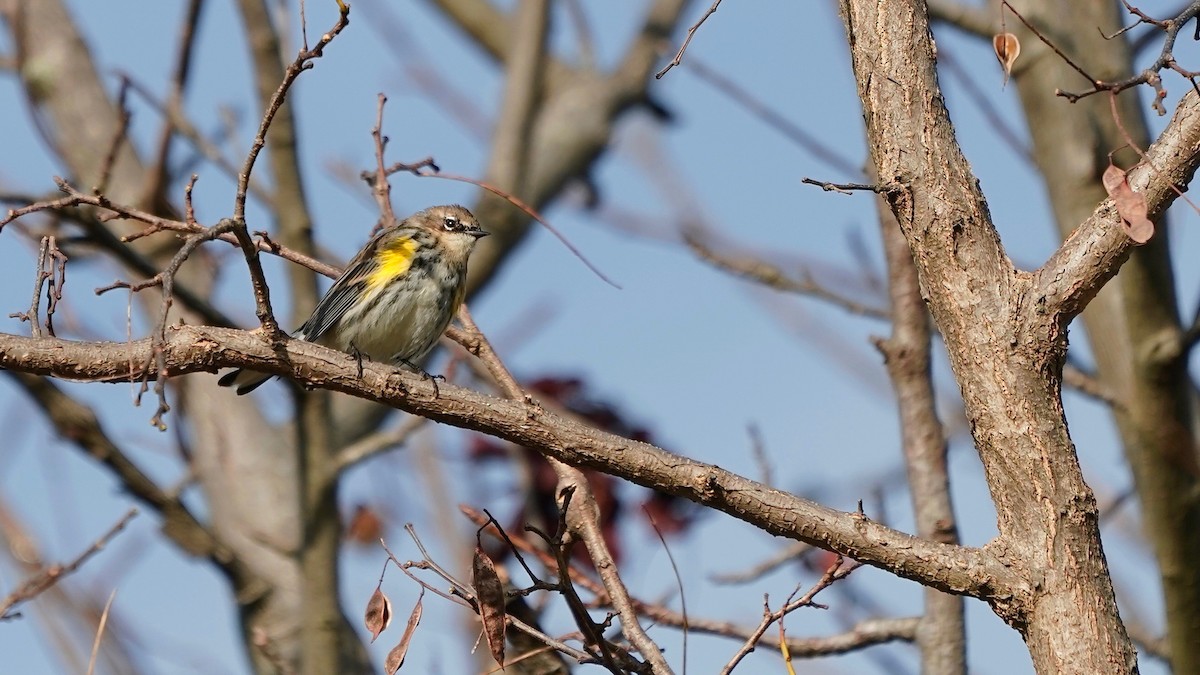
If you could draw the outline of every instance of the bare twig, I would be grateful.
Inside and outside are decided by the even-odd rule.
[[[166,384],[168,377],[165,371],[165,363],[162,346],[166,339],[166,332],[170,311],[174,298],[174,287],[175,277],[184,263],[199,246],[235,229],[235,223],[230,220],[225,220],[215,226],[190,236],[179,249],[165,269],[150,279],[135,283],[119,281],[95,291],[98,295],[116,288],[125,288],[134,293],[158,285],[162,290],[162,299],[159,316],[152,337],[153,348],[152,353],[156,368],[155,389],[159,404],[151,420],[151,425],[161,430],[167,429],[162,417],[171,409],[166,399]],[[148,382],[143,374],[142,385],[138,393],[137,402],[148,389]],[[151,363],[147,363],[143,370],[144,375],[149,373]]]
[[[122,78],[117,100],[117,106],[119,113],[117,126],[110,141],[108,149],[100,166],[100,172],[98,180],[93,189],[93,193],[102,194],[107,190],[108,184],[120,150],[127,139],[128,129],[131,119],[131,114],[128,108],[127,101],[130,84],[128,79]]]
[[[242,249],[249,269],[256,306],[256,313],[261,326],[272,341],[277,343],[283,336],[270,306],[270,294],[258,255],[259,249],[252,240],[247,228],[245,218],[245,207],[250,178],[256,159],[266,143],[267,134],[274,118],[281,108],[292,85],[302,72],[312,67],[312,61],[323,56],[324,49],[348,25],[350,7],[339,0],[339,15],[337,21],[318,41],[312,49],[302,49],[285,71],[283,80],[269,101],[250,149],[239,173],[232,218],[232,231]]]
[[[859,177],[863,175],[862,167],[844,156],[811,133],[770,107],[750,91],[731,78],[727,77],[707,65],[704,61],[693,58],[688,62],[688,70],[724,94],[732,101],[741,106],[768,126],[776,130],[818,160],[850,177]]]
[[[76,206],[87,205],[113,212],[123,218],[145,223],[148,227],[138,232],[121,237],[120,241],[128,242],[163,231],[197,234],[208,229],[194,222],[186,222],[162,217],[134,207],[115,203],[103,196],[91,195],[80,192],[61,178],[55,177],[55,184],[68,196],[30,203],[26,206],[10,210],[6,216],[0,220],[0,228],[21,217],[41,211],[52,211],[59,212]],[[330,278],[339,277],[341,268],[327,264],[263,237],[255,245],[259,251],[274,254]],[[236,245],[240,242],[233,233],[224,233],[214,238]]]
[[[879,193],[885,193],[891,190],[891,187],[877,184],[849,183],[834,183],[815,179],[804,176],[800,182],[819,187],[825,191],[830,192],[848,193],[854,191],[867,191]]]
[[[0,603],[0,620],[9,620],[20,616],[19,612],[12,612],[15,607],[34,598],[55,584],[63,578],[77,571],[81,566],[105,547],[115,536],[121,532],[138,513],[137,508],[131,509],[86,549],[68,563],[54,565],[23,582]]]
[[[629,641],[652,665],[656,674],[672,672],[660,651],[641,626],[627,590],[605,541],[598,519],[598,508],[587,480],[580,470],[555,459],[547,457],[559,478],[560,493],[565,487],[573,488],[576,495],[576,509],[566,512],[571,531],[583,541],[611,599],[613,606],[621,617],[622,630]],[[467,308],[465,304],[460,308],[458,317],[465,330],[475,338],[474,353],[484,364],[507,397],[536,406],[500,360],[485,337],[475,324]]]
[[[1155,61],[1136,75],[1117,81],[1107,81],[1094,78],[1033,25],[1005,0],[1000,4],[1012,13],[1036,36],[1072,68],[1088,81],[1092,89],[1077,93],[1057,90],[1056,94],[1072,102],[1105,91],[1115,94],[1138,85],[1145,84],[1153,88],[1156,93],[1151,107],[1160,115],[1166,115],[1166,109],[1162,104],[1168,94],[1162,84],[1161,70],[1168,69],[1174,71],[1192,83],[1193,89],[1197,88],[1196,79],[1200,72],[1186,70],[1179,66],[1173,53],[1174,46],[1180,30],[1200,14],[1200,2],[1191,2],[1174,17],[1164,20],[1155,20],[1123,0],[1127,10],[1139,18],[1138,23],[1154,25],[1164,32],[1163,45]]]
[[[483,181],[466,176],[442,172],[431,172],[419,171],[415,174],[421,177],[430,177],[472,184],[500,197],[522,211],[545,228],[594,274],[606,283],[620,290],[621,286],[617,283],[583,255],[581,251],[564,235],[544,218],[540,214],[535,208],[512,194]]]
[[[67,257],[58,249],[55,236],[47,236],[42,238],[39,249],[37,270],[30,308],[25,312],[11,313],[10,317],[30,322],[32,336],[37,337],[43,336],[39,313],[41,292],[44,284],[49,283],[46,288],[47,304],[45,327],[47,334],[54,337],[53,315],[62,296],[62,289],[65,282]]]
[[[757,580],[787,564],[798,561],[815,549],[810,545],[804,542],[792,542],[764,560],[745,570],[710,575],[711,581],[720,584],[743,584]]]
[[[418,416],[412,416],[396,428],[377,432],[364,437],[338,451],[332,467],[335,474],[339,474],[348,468],[390,449],[405,444],[411,436],[424,427],[428,420]]]
[[[671,565],[679,593],[680,605],[680,612],[683,618],[682,633],[682,655],[681,672],[686,675],[688,659],[688,644],[689,626],[686,596],[681,575],[678,566],[667,542],[649,509],[643,506],[644,511],[661,543]]]
[[[714,2],[700,18],[697,22],[688,29],[685,39],[672,61],[655,74],[655,79],[660,79],[670,70],[681,63],[683,56],[696,32],[699,28],[719,7],[721,0],[714,0]]]
[[[839,654],[870,646],[898,640],[913,641],[920,617],[870,619],[863,621],[844,633],[830,636],[788,639],[788,648],[794,655],[806,657]],[[689,617],[656,604],[634,599],[638,613],[662,626],[682,627],[686,623],[692,633],[702,633],[747,641],[757,629],[726,621]],[[571,565],[571,580],[596,596],[595,606],[607,606],[607,594],[603,586],[584,570]],[[556,564],[556,558],[543,547],[536,546],[525,537],[515,537],[506,540],[514,549],[536,556],[542,564],[552,568]],[[475,524],[485,528],[488,521],[484,514],[468,506],[460,505],[460,510]],[[774,638],[764,634],[757,644],[773,649],[780,647]],[[494,527],[487,527],[484,531],[495,536],[500,536]]]
[[[23,388],[46,415],[61,437],[69,440],[108,469],[129,494],[156,511],[163,521],[163,532],[183,550],[193,555],[211,559],[249,598],[266,588],[229,547],[195,517],[178,495],[164,490],[133,462],[120,446],[116,445],[101,426],[95,412],[68,395],[47,378],[10,370],[9,376]],[[130,356],[122,356],[122,367]]]
[[[382,134],[383,114],[387,98],[383,93],[379,93],[378,98],[376,122],[371,131],[371,135],[374,141],[377,166],[373,181],[369,181],[372,186],[375,199],[381,214],[381,224],[385,229],[396,225],[396,218],[391,201],[391,187],[387,177],[387,169],[385,165],[385,152],[388,138]]]
[[[808,606],[824,608],[813,601],[816,595],[835,582],[846,577],[862,564],[855,562],[843,567],[844,560],[840,556],[830,566],[814,586],[800,598],[794,600],[790,597],[779,610],[773,612],[770,610],[768,598],[764,595],[764,616],[758,628],[721,671],[721,675],[729,675],[745,656],[754,651],[761,638],[772,624],[783,619],[787,614],[799,608]]]
[[[422,554],[422,560],[401,562],[387,546],[385,542],[381,543],[391,562],[400,570],[424,589],[449,601],[466,606],[478,612],[478,601],[471,586],[455,577],[434,561],[420,540],[411,524],[407,524],[405,528]],[[506,615],[506,621],[510,625],[552,648],[574,659],[581,664],[597,663],[597,659],[591,654],[574,648],[548,635],[511,615]],[[431,571],[451,585],[451,592],[447,593],[427,583],[412,572],[413,568]]]
[[[311,61],[322,57],[325,48],[349,23],[349,15],[350,7],[339,0],[339,17],[333,26],[324,34],[313,48],[301,50],[294,60],[287,68],[282,81],[267,106],[250,150],[239,173],[234,208],[234,220],[244,220],[246,196],[251,173],[258,155],[266,143],[267,133],[275,116],[283,105],[286,96],[292,85],[302,72],[312,67]]]
[[[823,286],[806,273],[799,279],[791,277],[778,268],[756,258],[719,253],[707,240],[703,233],[693,228],[683,230],[682,236],[685,242],[700,258],[718,268],[774,289],[810,296],[830,303],[853,314],[880,319],[889,318],[886,310],[864,304],[844,296]]]
[[[114,587],[104,607],[99,620],[86,673],[86,675],[93,675],[99,652],[101,642],[108,619],[111,608],[117,592]]]

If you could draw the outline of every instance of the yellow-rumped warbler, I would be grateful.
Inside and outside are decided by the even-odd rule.
[[[468,257],[478,239],[489,234],[480,228],[472,213],[460,205],[430,207],[375,235],[355,257],[317,305],[309,319],[292,336],[377,361],[414,366],[433,348],[464,298]],[[248,393],[273,376],[241,369],[225,374],[219,381],[220,386],[236,386],[238,395]]]

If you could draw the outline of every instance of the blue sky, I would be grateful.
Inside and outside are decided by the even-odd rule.
[[[536,232],[472,309],[518,375],[574,374],[655,432],[656,440],[674,451],[758,477],[746,425],[759,426],[779,486],[848,510],[900,466],[896,419],[882,364],[868,340],[889,328],[807,299],[778,295],[728,277],[699,262],[678,240],[673,199],[660,186],[681,183],[687,208],[723,237],[791,269],[808,269],[832,287],[875,300],[863,278],[882,269],[871,199],[827,193],[801,183],[800,178],[852,179],[812,157],[695,76],[685,64],[651,87],[678,119],[664,130],[641,112],[627,118],[595,176],[608,204],[650,217],[657,227],[636,235],[563,202],[544,214],[622,289],[603,284],[549,234]],[[377,216],[365,189],[339,181],[330,166],[370,167],[377,92],[390,96],[385,125],[392,160],[434,156],[446,171],[479,176],[487,159],[478,137],[417,90],[391,55],[389,39],[421,50],[444,83],[461,93],[485,121],[498,106],[501,81],[490,61],[414,0],[362,0],[354,5],[351,24],[296,86],[302,153],[319,239],[337,263],[348,258],[367,236]],[[725,3],[699,32],[688,51],[857,164],[864,158],[860,115],[840,24],[829,3]],[[230,597],[210,569],[162,543],[151,514],[145,514],[69,584],[103,598],[116,586],[115,614],[141,641],[132,650],[150,673],[246,673]],[[129,508],[130,501],[105,474],[56,437],[21,394],[0,378],[0,415],[14,438],[0,452],[0,496],[36,534],[47,558],[62,559],[81,549]],[[1025,268],[1039,265],[1057,244],[1042,188],[1017,153],[1002,142],[954,80],[943,77],[947,100],[967,156],[978,174],[1010,256]],[[715,512],[704,517],[689,537],[671,541],[693,615],[757,623],[764,592],[777,604],[799,583],[815,580],[792,567],[740,588],[713,587],[707,575],[747,567],[787,544]],[[181,10],[176,3],[71,2],[104,74],[127,72],[156,92],[167,82]],[[229,154],[242,157],[257,123],[240,27],[230,2],[210,2],[205,11],[187,113],[210,132],[224,107],[240,120]],[[417,450],[404,449],[347,476],[344,503],[389,499],[397,526],[412,519],[439,552],[415,466]],[[127,440],[148,470],[167,484],[181,477],[170,437],[147,426],[152,409],[133,408],[124,386],[72,386],[71,391],[103,411],[109,432]],[[36,192],[49,190],[56,168],[33,132],[11,78],[2,78],[0,93],[0,185]],[[950,459],[963,542],[980,546],[995,534],[995,519],[977,461],[954,413],[955,386],[942,359],[937,368],[948,421],[959,430]],[[1102,500],[1130,482],[1106,416],[1093,404],[1071,395],[1067,412],[1090,482]],[[424,621],[406,667],[407,672],[462,672],[470,662],[461,609],[426,596]],[[124,339],[125,299],[119,292],[95,299],[90,289],[112,281],[113,268],[73,264],[63,311],[105,338]],[[979,602],[969,602],[970,662],[975,672],[1024,672],[1030,664],[1020,639]],[[1024,122],[987,46],[943,30],[938,45],[968,69],[996,112],[1018,129]],[[0,626],[0,673],[51,673],[62,669],[32,607],[29,619]],[[626,528],[626,578],[642,598],[663,598],[676,584],[656,535],[638,522]],[[499,473],[466,478],[465,439],[457,432],[438,430],[437,451],[457,498],[481,506],[504,505],[507,484]],[[1157,613],[1157,583],[1122,518],[1107,529],[1106,549],[1122,591]],[[27,307],[34,251],[11,230],[0,236],[1,315]],[[642,3],[586,3],[602,64],[612,64],[636,25]],[[913,615],[920,609],[920,588],[863,568],[846,585],[888,615]],[[458,183],[398,176],[392,187],[398,213],[437,203],[475,200],[474,190]],[[347,612],[357,619],[378,577],[379,550],[346,552],[343,582]],[[212,223],[229,212],[234,187],[216,168],[202,165],[196,195],[199,220]],[[835,590],[822,597],[833,609],[797,612],[788,621],[789,636],[834,633],[846,596]],[[253,302],[244,274],[231,259],[220,286],[224,309],[253,326]],[[731,640],[692,639],[691,672],[711,672],[739,648]],[[800,672],[887,672],[875,659],[798,662]],[[145,150],[160,124],[151,109],[135,106],[133,137]],[[911,530],[907,494],[895,489],[885,503],[891,524]],[[1194,251],[1195,215],[1176,208],[1175,244]],[[310,35],[333,23],[332,3],[308,2]],[[385,586],[405,612],[417,590],[396,573]],[[739,672],[781,672],[776,655],[754,654]],[[1196,269],[1180,270],[1183,307],[1195,302]],[[679,632],[657,628],[653,633],[678,665]],[[7,559],[0,566],[0,592],[11,588],[22,575]],[[916,668],[913,648],[901,646],[874,650]],[[558,52],[571,58],[575,39],[559,15]],[[416,556],[398,527],[387,536],[400,556]],[[389,632],[372,649],[379,663],[398,634]],[[405,35],[382,35],[388,14],[399,19]],[[647,152],[664,157],[668,170],[644,168]],[[271,262],[267,274],[282,289],[282,264]],[[263,212],[251,210],[251,230],[268,225]],[[3,331],[25,333],[17,320],[0,319]],[[692,6],[686,26],[708,5]],[[271,386],[257,400],[271,405]],[[1142,672],[1161,672],[1145,659]]]

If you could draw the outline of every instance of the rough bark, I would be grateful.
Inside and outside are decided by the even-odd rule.
[[[1176,673],[1200,672],[1200,564],[1200,501],[1193,498],[1200,488],[1193,414],[1190,402],[1193,395],[1186,368],[1167,224],[1163,219],[1149,245],[1135,249],[1114,283],[1108,284],[1082,315],[1099,378],[1121,401],[1111,409],[1134,478],[1146,532],[1153,545],[1163,588],[1167,633]],[[1115,109],[1106,93],[1072,103],[1054,94],[1056,90],[1085,90],[1090,84],[1015,19],[1006,24],[1019,36],[1024,50],[1013,78],[1027,119],[1034,159],[1046,186],[1059,230],[1065,238],[1105,195],[1099,176],[1109,164],[1108,154],[1131,142],[1144,149],[1149,142],[1143,108],[1134,90],[1120,96]],[[1026,0],[1012,4],[1071,58],[1095,78],[1112,81],[1133,75],[1132,58],[1125,37],[1105,40],[1120,29],[1123,9],[1117,1],[1052,3]],[[1138,160],[1127,148],[1116,157],[1126,167]]]
[[[995,611],[1022,633],[1039,672],[1134,672],[1137,668],[1135,653],[1119,616],[1099,537],[1095,498],[1084,482],[1061,408],[1061,371],[1066,349],[1066,325],[1128,256],[1129,243],[1111,239],[1084,259],[1079,240],[1103,235],[1082,227],[1048,266],[1062,281],[1061,285],[1034,285],[1034,276],[1018,272],[1005,255],[983,197],[957,142],[937,83],[932,43],[924,2],[846,0],[842,6],[875,168],[911,249],[929,307],[944,337],[998,515],[998,551],[1025,574],[1034,594],[1014,602],[992,602]],[[1183,149],[1194,155],[1194,144]]]
[[[938,417],[931,368],[931,335],[928,312],[922,299],[917,272],[907,242],[885,200],[878,198],[882,235],[887,263],[893,328],[892,336],[877,343],[884,356],[899,410],[902,448],[918,536],[950,544],[958,543],[957,527],[950,496],[946,458],[947,444],[943,427]],[[960,675],[966,673],[966,638],[963,599],[927,587],[924,592],[924,611],[916,632],[916,641],[921,654],[921,672],[927,675]]]

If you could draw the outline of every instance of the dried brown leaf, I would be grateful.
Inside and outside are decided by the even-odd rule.
[[[392,618],[392,610],[391,603],[378,585],[369,599],[364,618],[366,627],[372,636],[371,641],[375,641],[380,633],[388,627]]]
[[[402,667],[413,636],[423,614],[423,603],[424,587],[421,592],[408,620],[405,630],[399,642],[389,652],[385,661],[385,674],[393,675]]]
[[[1102,175],[1102,183],[1108,195],[1116,200],[1117,193],[1124,189],[1129,189],[1126,177],[1126,172],[1111,163]]]
[[[1110,165],[1105,171],[1102,177],[1102,182],[1108,195],[1113,199],[1114,205],[1122,219],[1122,228],[1130,239],[1139,244],[1144,244],[1154,235],[1154,223],[1148,219],[1148,209],[1144,195],[1133,191],[1127,180],[1127,173],[1115,165]]]
[[[503,668],[504,663],[506,618],[505,613],[506,600],[504,588],[493,562],[482,549],[476,546],[473,559],[473,584],[483,625],[483,632],[493,659]]]
[[[1004,71],[1004,82],[1006,85],[1011,73],[1012,65],[1020,54],[1020,44],[1018,39],[1013,33],[1000,33],[993,36],[993,43],[994,51]]]

